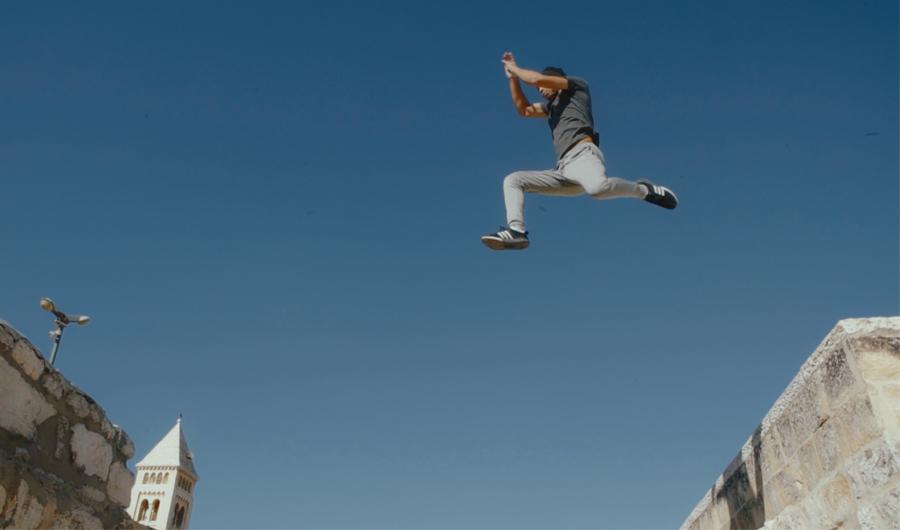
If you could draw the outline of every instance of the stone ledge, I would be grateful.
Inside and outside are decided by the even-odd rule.
[[[881,441],[896,442],[900,436],[900,395],[896,385],[900,384],[900,317],[841,320],[819,345],[776,401],[739,453],[703,497],[682,525],[683,529],[787,527],[805,518],[828,520],[827,506],[806,501],[825,487],[839,488],[843,470],[853,476],[860,466],[868,465],[886,473],[878,464],[888,460],[884,452],[871,453]],[[855,487],[855,494],[863,499],[876,493],[866,486],[865,492]],[[856,519],[858,509],[855,505],[846,522]],[[889,485],[897,477],[890,475]],[[870,451],[868,459],[861,455]]]
[[[51,367],[39,350],[25,337],[6,322],[0,319],[0,385],[3,389],[3,398],[0,402],[0,528],[146,528],[133,522],[126,512],[134,477],[125,464],[134,455],[134,445],[126,433],[110,421],[102,407],[89,395],[71,383],[58,371]]]

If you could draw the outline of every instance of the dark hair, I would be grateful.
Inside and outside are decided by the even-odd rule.
[[[562,77],[566,77],[566,73],[562,68],[553,66],[547,66],[540,72],[544,75]]]

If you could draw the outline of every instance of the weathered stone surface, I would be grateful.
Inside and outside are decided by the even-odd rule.
[[[82,529],[99,529],[104,527],[102,521],[84,510],[78,509],[59,515],[53,522],[49,528],[62,530],[75,528]]]
[[[52,371],[46,373],[42,380],[42,384],[46,391],[52,396],[57,399],[61,399],[64,393],[69,387],[61,376],[57,373]]]
[[[113,425],[115,433],[114,438],[117,449],[122,452],[126,459],[132,459],[135,453],[135,447],[132,441],[126,432],[116,425]]]
[[[868,397],[864,395],[859,398],[848,400],[838,411],[835,416],[842,428],[841,437],[848,451],[852,453],[881,436],[881,430],[876,419]]]
[[[794,530],[811,528],[809,518],[805,511],[801,508],[796,506],[792,506],[784,510],[773,522],[772,530]],[[759,526],[736,527],[739,528],[759,528]]]
[[[798,503],[807,492],[807,485],[803,482],[799,472],[793,464],[786,467],[778,474],[773,482],[773,486],[776,488],[782,504],[784,508]]]
[[[752,500],[739,509],[732,519],[732,522],[736,528],[759,528],[764,524],[765,518],[765,512],[762,500]]]
[[[859,521],[862,528],[868,530],[900,529],[900,485],[889,491],[879,498],[862,506],[859,512]]]
[[[55,410],[39,392],[33,388],[15,368],[4,360],[0,358],[0,386],[3,390],[3,394],[0,400],[0,428],[2,428],[29,439],[33,439],[36,432],[36,426],[54,414]]]
[[[784,464],[785,459],[778,440],[773,431],[762,438],[759,453],[759,466],[761,470],[763,478],[763,482],[770,480]]]
[[[90,411],[88,401],[83,396],[76,392],[72,392],[67,396],[66,401],[78,418],[85,418],[89,415]]]
[[[79,530],[102,528],[145,529],[131,520],[124,509],[132,477],[124,463],[134,455],[134,447],[126,434],[111,423],[100,405],[69,382],[60,372],[50,369],[40,352],[24,337],[0,320],[0,528],[63,528]]]
[[[735,459],[717,481],[714,490],[717,503],[704,498],[691,513],[682,527],[703,530],[743,528],[819,528],[828,530],[866,528],[900,528],[900,425],[900,317],[841,321],[803,365]]]
[[[825,526],[835,527],[845,520],[847,516],[855,510],[854,494],[850,483],[847,477],[841,474],[838,474],[821,487],[819,504],[824,507],[828,507],[827,514],[831,516],[826,518],[821,522]]]
[[[848,472],[857,495],[858,496],[887,484],[900,473],[900,464],[893,450],[885,444],[881,443],[863,450],[852,459]]]
[[[816,395],[811,387],[811,382],[801,386],[785,409],[783,413],[775,422],[786,456],[790,458],[819,425],[823,419],[823,415],[819,409]]]
[[[799,449],[796,455],[796,460],[804,483],[809,484],[815,484],[823,477],[825,473],[816,451],[814,441],[811,439]]]
[[[91,486],[83,486],[79,491],[79,493],[86,502],[102,503],[106,500],[106,496],[103,492],[96,488]]]
[[[856,381],[850,369],[844,349],[836,349],[831,354],[826,357],[823,368],[822,378],[822,382],[825,392],[831,403],[837,403],[846,393],[850,391],[851,387]]]
[[[41,521],[44,508],[38,500],[29,494],[29,485],[22,479],[16,494],[16,504],[12,521],[15,529],[32,530],[38,528]]]
[[[43,374],[45,367],[45,362],[34,349],[32,345],[27,340],[21,340],[16,343],[11,352],[12,358],[32,380],[36,380]]]
[[[18,337],[18,333],[14,329],[14,328],[0,318],[0,347],[4,347],[8,350],[12,350]]]
[[[108,476],[109,467],[112,461],[112,448],[103,436],[88,430],[82,423],[73,426],[71,446],[72,452],[76,466],[81,467],[86,474],[95,476],[105,481]]]
[[[107,485],[107,494],[112,501],[118,503],[120,506],[127,507],[130,500],[131,491],[134,481],[134,475],[120,462],[113,462],[109,472],[109,477]]]
[[[825,472],[828,473],[834,471],[849,452],[845,447],[841,438],[838,425],[837,420],[832,419],[823,424],[814,434],[813,441],[816,447],[816,451]]]
[[[54,451],[54,457],[57,459],[61,459],[67,454],[66,449],[69,445],[70,423],[64,416],[61,416],[58,425],[57,423],[56,444]]]
[[[861,356],[860,367],[866,380],[874,382],[889,381],[896,381],[900,380],[900,354],[892,351],[873,351]]]

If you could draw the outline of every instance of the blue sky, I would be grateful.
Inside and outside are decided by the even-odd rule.
[[[0,315],[48,350],[51,319],[37,307],[40,296],[51,296],[66,310],[91,314],[92,325],[67,331],[57,365],[133,436],[141,458],[182,414],[200,475],[192,524],[196,528],[671,528],[679,525],[826,333],[840,318],[898,314],[898,8],[896,2],[591,2],[570,8],[543,3],[480,4],[247,2],[38,4],[7,2],[0,9],[0,169],[2,173]],[[610,174],[629,178],[648,177],[674,188],[682,202],[674,213],[637,201],[528,197],[532,249],[519,253],[491,253],[477,239],[503,222],[501,179],[512,170],[551,168],[554,156],[546,123],[519,119],[510,101],[499,57],[511,49],[524,67],[561,66],[591,82],[595,115]]]

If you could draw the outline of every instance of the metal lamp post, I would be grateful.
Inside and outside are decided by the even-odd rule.
[[[66,326],[73,323],[80,325],[85,325],[89,323],[90,317],[83,315],[68,315],[59,310],[51,299],[45,297],[40,300],[41,307],[45,310],[52,313],[56,318],[56,326],[54,330],[48,333],[53,341],[53,347],[51,355],[50,364],[54,366],[63,333]]]

